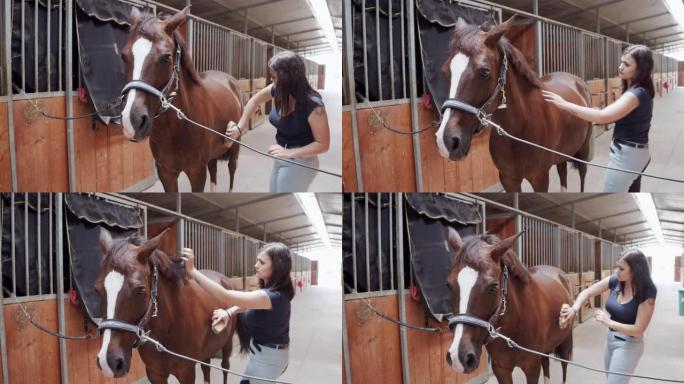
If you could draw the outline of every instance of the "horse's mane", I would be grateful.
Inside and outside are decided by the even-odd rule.
[[[168,255],[160,249],[155,249],[149,257],[149,263],[150,267],[156,265],[161,276],[173,282],[179,282],[187,279],[187,275],[181,258],[177,257],[172,257]],[[128,259],[124,257],[127,253],[124,248],[130,245],[141,246],[147,241],[142,237],[136,234],[128,237],[114,240],[112,244],[112,248],[109,254],[113,256],[109,258],[109,263],[118,270],[129,271],[133,268]]]
[[[506,38],[502,38],[499,42],[499,46],[506,56],[509,62],[516,71],[533,86],[540,89],[542,88],[541,80],[537,74],[528,63],[527,60],[521,52]]]
[[[149,13],[142,13],[137,23],[134,27],[134,31],[155,41],[163,38],[165,34],[156,25],[157,20],[165,20],[169,15],[158,18],[154,15]],[[179,32],[176,29],[173,33],[173,38],[176,44],[180,45],[181,49],[181,66],[186,71],[189,76],[189,80],[193,83],[200,84],[201,78],[194,65],[190,51],[185,40]]]
[[[526,266],[520,261],[515,252],[511,248],[502,256],[501,260],[508,268],[512,275],[525,283],[529,283],[530,277],[529,272]],[[468,236],[463,241],[463,250],[460,255],[477,255],[479,252],[468,252],[482,242],[484,242],[489,245],[493,245],[502,240],[497,235],[491,234],[487,234],[483,235]],[[466,261],[481,267],[485,262],[483,259],[466,256]]]

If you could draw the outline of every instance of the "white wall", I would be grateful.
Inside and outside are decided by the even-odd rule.
[[[647,257],[652,257],[652,277],[655,283],[672,283],[674,280],[674,257],[681,255],[684,250],[680,247],[671,246],[665,245],[667,246],[651,246],[642,248],[642,250]]]
[[[322,287],[335,288],[341,289],[341,263],[342,255],[341,248],[333,248],[329,250],[320,250],[306,253],[302,252],[302,255],[313,260],[318,260],[318,285]]]

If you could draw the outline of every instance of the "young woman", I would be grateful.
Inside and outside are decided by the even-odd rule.
[[[256,110],[257,106],[272,99],[274,107],[269,114],[269,121],[276,129],[276,143],[269,148],[268,153],[275,156],[290,159],[309,166],[317,168],[319,163],[317,155],[328,151],[330,135],[326,111],[320,94],[309,85],[306,75],[306,67],[301,57],[292,52],[286,51],[273,56],[268,63],[268,69],[273,82],[258,92],[248,102],[238,124],[229,124],[226,134],[237,140],[247,129],[249,120]],[[275,160],[270,179],[269,192],[289,192],[306,191],[316,175],[316,171],[282,161]]]
[[[255,267],[260,289],[249,292],[227,290],[203,275],[194,266],[194,252],[186,247],[182,252],[187,272],[203,287],[234,306],[227,309],[216,309],[212,317],[213,324],[223,323],[231,316],[244,312],[239,321],[238,329],[244,326],[251,338],[249,344],[250,360],[243,374],[268,379],[276,379],[282,375],[288,366],[289,356],[288,352],[289,340],[290,305],[295,293],[290,276],[292,261],[289,248],[281,243],[270,243],[265,245],[257,256]],[[260,380],[251,380],[243,379],[240,384],[262,384]]]
[[[632,45],[625,49],[621,58],[621,63],[619,67],[619,76],[622,80],[623,92],[622,96],[612,104],[601,110],[574,104],[565,100],[560,96],[552,92],[542,91],[544,98],[558,107],[567,111],[585,120],[601,124],[615,123],[612,142],[610,146],[609,166],[635,171],[643,172],[650,161],[650,156],[648,148],[648,138],[651,122],[655,90],[651,75],[654,67],[652,52],[644,45]],[[604,192],[640,192],[640,178],[633,174],[619,171],[607,170],[604,181]]]
[[[617,273],[594,284],[580,293],[572,306],[564,304],[560,313],[561,323],[571,323],[584,302],[610,289],[610,295],[605,305],[606,312],[597,309],[594,316],[596,320],[609,328],[604,355],[604,368],[609,371],[630,374],[634,372],[644,349],[643,336],[649,326],[654,310],[657,290],[651,278],[647,261],[643,253],[638,250],[629,250],[617,262]],[[620,384],[629,382],[629,376],[609,374],[607,378],[607,384]]]

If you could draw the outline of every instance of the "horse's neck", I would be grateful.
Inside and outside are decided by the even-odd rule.
[[[525,295],[524,290],[528,288],[529,284],[526,284],[511,275],[508,282],[506,303],[506,311],[503,316],[499,317],[497,326],[501,326],[505,329],[507,326],[514,327],[518,327],[521,319],[525,320],[525,312],[528,307],[529,303],[527,303],[527,295]]]
[[[507,107],[503,112],[506,122],[512,122],[504,127],[508,132],[523,132],[528,124],[526,120],[530,113],[531,108],[545,107],[543,99],[541,95],[541,90],[533,85],[521,74],[511,68],[507,80],[507,84],[505,88],[507,103]]]

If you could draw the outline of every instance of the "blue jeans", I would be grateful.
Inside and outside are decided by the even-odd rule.
[[[634,373],[644,349],[644,342],[642,337],[632,337],[610,330],[607,337],[604,355],[604,361],[605,369],[609,371],[630,374]],[[607,374],[607,384],[625,384],[629,382],[630,376]]]
[[[289,358],[289,349],[274,349],[261,345],[257,348],[252,339],[250,342],[250,358],[246,368],[243,374],[268,379],[276,379],[282,375],[288,366]],[[250,379],[242,379],[241,383],[258,384],[273,384],[272,382]]]
[[[650,156],[648,148],[635,148],[625,145],[619,145],[611,140],[610,149],[610,153],[608,166],[623,169],[640,172],[644,171],[650,161]],[[607,170],[605,175],[604,184],[604,192],[627,192],[631,185],[636,180],[638,175],[621,171]]]
[[[317,172],[308,168],[302,167],[280,160],[274,160],[270,181],[269,192],[303,192],[307,191]],[[290,160],[316,168],[319,166],[319,161],[317,156],[302,158],[293,158],[288,160]]]

